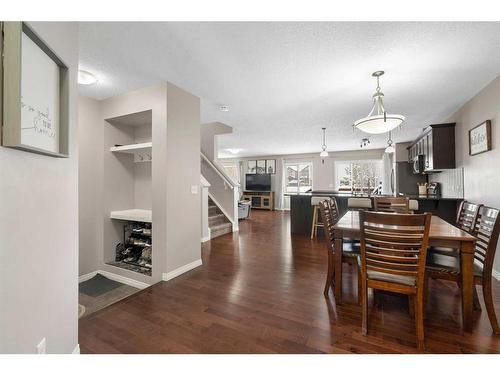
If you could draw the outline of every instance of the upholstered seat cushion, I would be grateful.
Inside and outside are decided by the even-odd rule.
[[[389,274],[387,273],[368,270],[367,272],[367,276],[369,280],[373,280],[399,284],[411,286],[416,286],[416,278],[414,277],[398,275]]]
[[[448,274],[456,276],[460,275],[460,258],[457,256],[449,256],[437,253],[428,252],[427,257],[426,264],[426,268],[428,271]],[[473,272],[474,276],[482,276],[482,267],[480,264],[474,263]]]

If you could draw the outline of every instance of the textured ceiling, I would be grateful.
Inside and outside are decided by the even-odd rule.
[[[95,73],[100,80],[97,84],[81,88],[81,94],[100,99],[165,80],[169,81],[202,98],[202,122],[221,121],[233,127],[233,134],[221,136],[219,141],[221,156],[230,156],[226,149],[243,149],[238,155],[246,156],[293,153],[320,152],[322,126],[327,128],[328,150],[343,150],[358,149],[362,133],[353,133],[351,125],[356,119],[366,116],[371,107],[371,96],[376,85],[370,74],[376,70],[386,70],[381,83],[388,112],[406,115],[406,125],[392,137],[398,142],[412,140],[426,124],[443,121],[500,73],[500,23],[259,23],[106,23],[80,23],[80,68]],[[386,145],[386,136],[372,137],[371,149]],[[219,112],[219,104],[229,105],[230,112]]]

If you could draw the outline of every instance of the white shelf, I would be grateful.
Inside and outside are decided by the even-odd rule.
[[[134,154],[134,162],[143,162],[152,160],[152,142],[147,142],[143,143],[140,143],[120,146],[110,147],[110,151],[113,152],[121,153]]]
[[[132,221],[152,223],[152,210],[136,209],[128,209],[130,210],[115,211],[111,211],[110,216],[111,219],[114,219],[128,221]]]

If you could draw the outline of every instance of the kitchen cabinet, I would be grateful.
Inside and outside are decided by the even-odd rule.
[[[444,124],[436,124],[430,125],[424,129],[423,133],[407,148],[408,152],[408,161],[412,162],[414,158],[420,155],[425,155],[425,171],[428,172],[455,168],[455,123],[448,123]]]

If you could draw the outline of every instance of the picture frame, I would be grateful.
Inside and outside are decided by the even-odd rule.
[[[471,156],[480,154],[492,150],[491,139],[491,120],[487,120],[469,130],[469,155]]]
[[[276,160],[274,159],[267,159],[266,162],[266,173],[271,174],[276,174]]]
[[[45,42],[24,22],[1,22],[0,53],[3,57],[0,69],[0,78],[3,91],[0,95],[1,142],[2,146],[59,158],[69,158],[69,70],[67,66]]]
[[[257,160],[257,174],[265,174],[266,172],[266,160]]]
[[[247,163],[247,173],[250,174],[256,174],[257,172],[257,160],[248,160]]]

